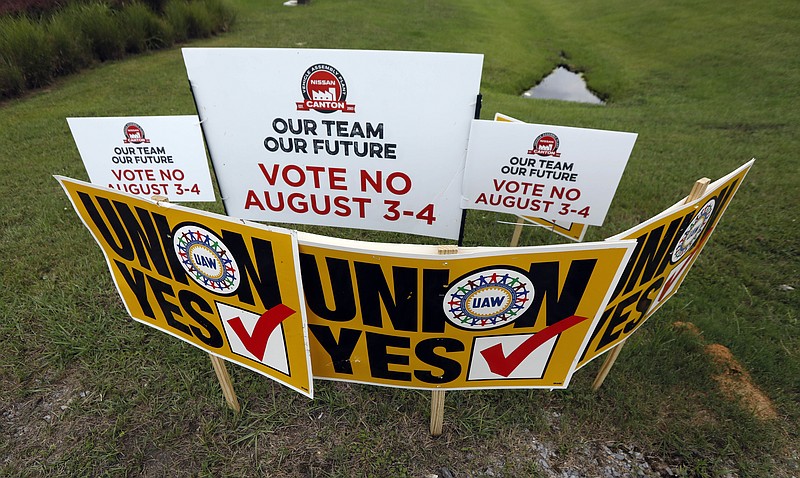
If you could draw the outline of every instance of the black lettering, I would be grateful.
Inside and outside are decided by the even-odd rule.
[[[415,348],[415,353],[418,359],[427,364],[440,369],[442,373],[438,375],[434,375],[431,371],[423,370],[416,370],[413,375],[419,380],[427,383],[438,384],[451,382],[460,376],[461,372],[461,365],[458,361],[436,353],[436,348],[443,348],[445,352],[461,352],[466,349],[463,343],[453,338],[442,337],[440,338],[432,338],[426,339],[418,343]]]
[[[583,351],[581,355],[580,359],[581,363],[584,359],[596,337],[601,330],[605,330],[603,328],[606,323],[613,312],[615,308],[613,307],[608,307],[603,313],[600,320],[596,326],[592,331],[590,339],[587,343],[587,347]],[[601,346],[598,346],[594,351],[598,350]]]
[[[514,324],[514,328],[534,327],[544,307],[547,327],[575,314],[590,280],[597,261],[595,258],[571,261],[563,287],[559,288],[559,262],[531,263],[529,276],[534,290],[534,295],[530,309],[523,314]]]
[[[627,284],[624,289],[624,293],[630,293],[637,285],[647,283],[658,273],[662,272],[669,263],[671,247],[674,239],[678,237],[677,233],[681,228],[681,223],[690,220],[690,214],[682,218],[677,218],[671,222],[665,232],[663,226],[653,229],[644,237],[637,238],[636,248],[624,274],[625,280],[620,280],[617,289],[627,280]],[[632,270],[628,271],[633,263]],[[615,292],[614,297],[619,294]]]
[[[175,295],[171,286],[167,283],[161,281],[151,276],[147,276],[148,281],[158,304],[162,311],[169,326],[187,335],[192,336],[191,329],[185,324],[177,320],[175,316],[181,316],[181,308],[177,305],[167,300],[165,294],[173,298]]]
[[[709,219],[704,232],[702,241],[706,240],[708,235],[713,229],[718,221],[719,215],[721,214],[732,197],[731,194],[735,188],[735,186],[739,180],[732,182],[730,186],[722,190],[715,199],[716,201],[711,217]]]
[[[445,331],[446,318],[442,304],[445,298],[449,284],[449,270],[431,270],[423,269],[422,290],[422,331],[429,333],[441,333]]]
[[[639,317],[635,320],[629,320],[626,324],[623,330],[624,334],[629,334],[633,332],[643,320],[653,301],[650,295],[659,291],[665,280],[665,277],[661,277],[648,286],[637,302],[635,307],[636,311],[640,313]]]
[[[129,271],[126,265],[114,258],[114,263],[117,268],[130,289],[134,294],[144,314],[155,321],[156,318],[148,299],[145,275],[143,272],[135,268],[133,268]]]
[[[356,279],[358,286],[361,314],[365,325],[377,327],[382,327],[382,303],[385,309],[394,329],[398,331],[417,331],[417,270],[413,268],[393,267],[392,272],[394,291],[391,290],[379,264],[355,262]]]
[[[241,235],[234,232],[223,230],[221,239],[238,262],[239,266],[241,282],[236,292],[237,297],[242,301],[251,305],[255,305],[253,297],[253,288],[256,292],[265,308],[269,309],[282,302],[273,251],[271,242],[257,238],[252,238],[253,255],[257,264],[252,263],[251,256]]]
[[[95,197],[115,234],[111,233],[96,207],[90,196],[83,192],[78,192],[78,196],[104,240],[115,253],[125,260],[132,261],[135,257],[134,251],[126,232],[109,200],[105,198]]]
[[[186,312],[202,329],[190,324],[189,326],[195,336],[202,342],[210,347],[219,348],[223,346],[223,340],[219,329],[209,320],[201,312],[213,315],[213,308],[199,295],[189,290],[179,290],[178,297],[181,305]],[[194,305],[198,305],[199,309],[195,308]]]
[[[618,330],[620,325],[628,321],[630,315],[630,311],[624,310],[637,302],[642,291],[640,291],[620,301],[615,308],[608,325],[605,329],[603,335],[597,348],[598,350],[615,341],[619,338],[623,330]]]
[[[326,263],[333,295],[333,309],[328,307],[323,291],[321,275],[315,256],[310,254],[300,254],[300,267],[307,306],[311,312],[322,319],[339,322],[346,322],[356,317],[356,309],[352,278],[347,260],[332,258],[326,258]]]
[[[149,259],[152,260],[153,266],[158,273],[167,279],[171,279],[170,271],[165,256],[161,241],[148,211],[137,207],[136,212],[137,219],[127,204],[115,200],[113,203],[129,235],[140,265],[147,270],[151,270]]]
[[[177,281],[183,284],[188,284],[188,277],[177,254],[175,254],[172,246],[173,242],[173,236],[168,222],[165,216],[153,212],[153,218],[159,235],[162,239],[164,247],[167,251],[166,256],[172,273],[172,277]]]
[[[353,374],[350,358],[362,332],[354,329],[342,328],[339,333],[339,338],[338,342],[334,337],[330,327],[316,324],[308,324],[309,328],[316,339],[329,355],[336,373],[347,374]]]
[[[398,371],[389,369],[389,365],[409,365],[409,356],[389,353],[387,349],[390,347],[410,349],[410,338],[406,337],[393,336],[382,334],[366,332],[366,341],[371,375],[373,378],[411,382],[411,373]]]

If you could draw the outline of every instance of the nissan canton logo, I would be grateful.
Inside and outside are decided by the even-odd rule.
[[[560,157],[562,154],[557,151],[560,145],[560,142],[557,136],[553,133],[549,132],[545,132],[536,137],[533,143],[533,148],[527,152],[531,155],[547,156]]]
[[[331,65],[323,64],[315,64],[307,69],[301,78],[301,92],[305,101],[295,103],[298,111],[305,111],[314,110],[321,113],[332,113],[336,111],[355,113],[355,105],[346,103],[347,91],[347,86],[344,78],[340,72]]]

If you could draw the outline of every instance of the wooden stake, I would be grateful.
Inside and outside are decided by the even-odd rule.
[[[621,342],[612,349],[603,363],[592,385],[592,390],[595,391],[599,389],[613,366],[622,349],[625,342]],[[691,191],[683,203],[687,204],[701,197],[705,192],[710,182],[710,178],[703,178],[696,181]]]
[[[433,390],[431,398],[431,415],[430,432],[432,436],[437,436],[441,435],[443,427],[444,406],[445,394],[445,390]]]
[[[431,397],[431,409],[430,430],[431,436],[438,436],[442,434],[443,425],[445,390],[433,390]],[[438,247],[438,255],[456,254],[458,251],[458,245],[442,245]]]
[[[231,380],[224,361],[220,358],[209,353],[210,358],[216,375],[221,387],[224,396],[229,407],[238,413],[240,410],[240,406]],[[152,200],[158,202],[169,202],[168,197],[160,195],[150,197]]]
[[[240,405],[231,380],[225,364],[223,360],[215,355],[209,354],[214,370],[222,389],[223,395],[229,407],[236,412],[240,412]]]
[[[512,237],[510,244],[510,247],[517,247],[519,243],[520,236],[524,226],[525,220],[522,218],[518,218]]]
[[[595,379],[592,384],[592,390],[595,391],[600,388],[615,362],[622,349],[624,342],[623,342],[612,348],[602,365]]]
[[[697,199],[702,196],[705,192],[710,182],[710,178],[703,178],[696,181],[689,195],[685,201],[685,205]]]

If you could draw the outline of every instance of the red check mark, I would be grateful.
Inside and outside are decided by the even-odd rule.
[[[282,304],[281,303],[264,312],[257,321],[253,331],[252,336],[248,333],[239,316],[227,320],[230,326],[240,339],[245,348],[256,357],[259,361],[263,361],[263,357],[266,349],[267,342],[274,329],[278,327],[282,321],[296,312],[294,310]]]
[[[682,264],[668,276],[663,287],[658,299],[659,303],[663,300],[665,295],[671,290],[673,284],[683,273],[686,269],[690,263],[693,257],[697,252],[696,248],[690,255],[686,257]]]
[[[498,343],[485,349],[480,352],[486,361],[491,372],[504,377],[508,377],[518,366],[540,346],[552,338],[583,321],[588,318],[573,315],[554,324],[549,326],[528,338],[517,347],[507,356],[503,352],[502,344]]]

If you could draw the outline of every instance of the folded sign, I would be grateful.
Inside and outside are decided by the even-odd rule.
[[[113,278],[129,314],[136,320],[161,330],[208,352],[266,375],[312,398],[313,386],[307,349],[305,309],[298,277],[297,244],[294,233],[168,204],[157,203],[67,178],[57,177],[77,212],[103,251]]]
[[[579,363],[580,367],[623,341],[642,325],[665,301],[675,293],[710,236],[754,161],[753,159],[736,170],[711,184],[702,196],[688,204],[679,203],[642,224],[610,238],[608,240],[636,239],[636,247],[601,319]]]

